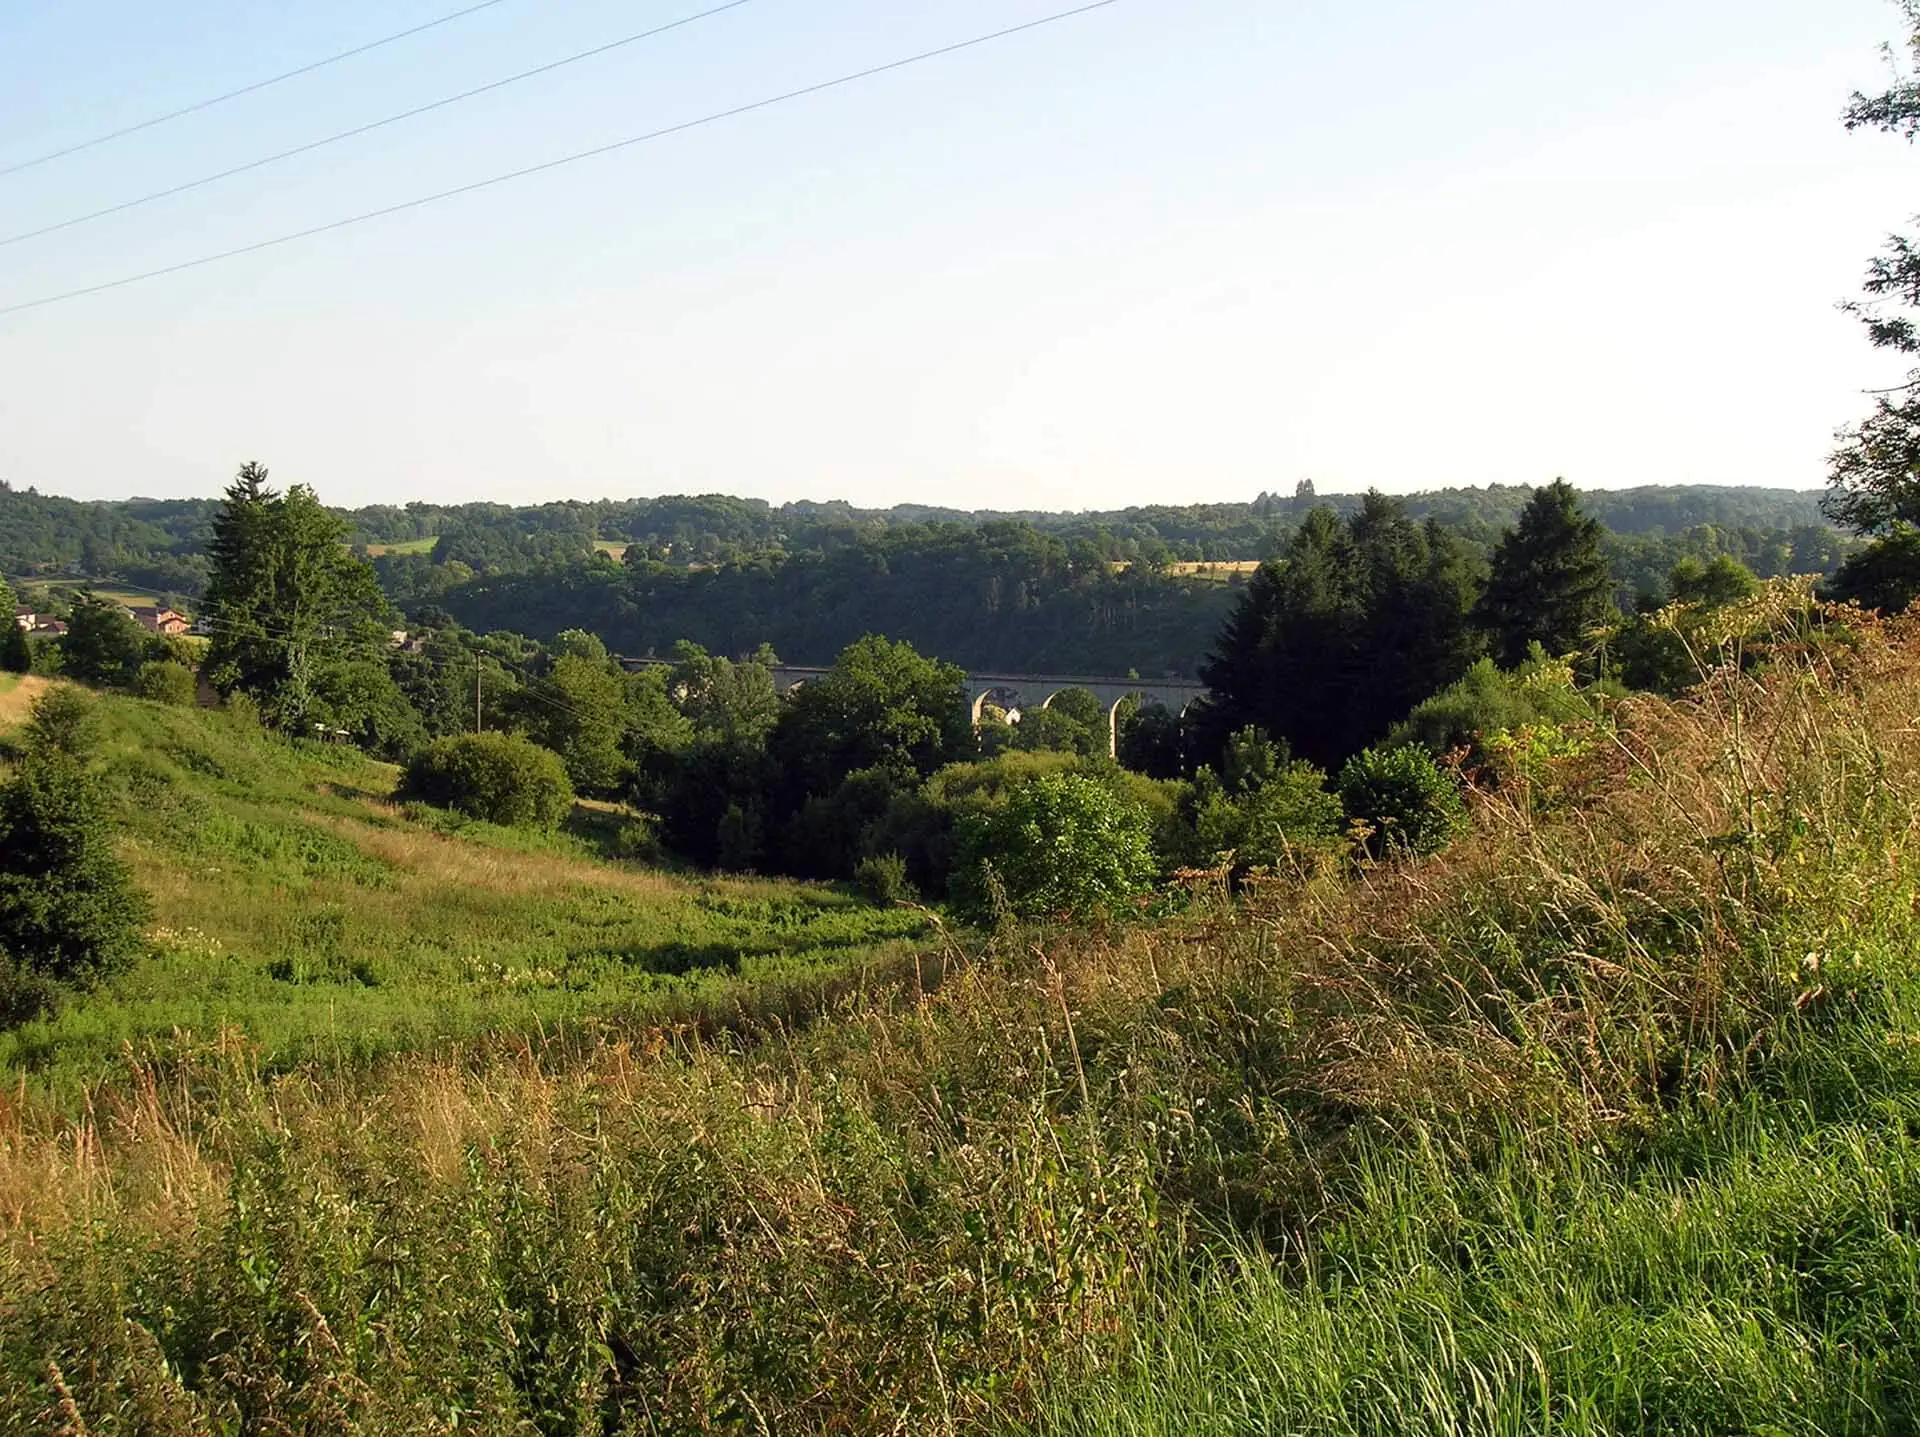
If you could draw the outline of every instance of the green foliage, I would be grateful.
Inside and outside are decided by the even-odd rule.
[[[15,612],[18,602],[13,590],[0,575],[0,672],[25,673],[32,669],[32,655],[30,641],[25,631],[15,620]]]
[[[1334,852],[1342,843],[1343,817],[1340,799],[1327,790],[1325,773],[1309,763],[1290,760],[1257,730],[1243,730],[1230,740],[1219,772],[1208,766],[1199,770],[1184,804],[1186,822],[1191,834],[1186,859],[1197,865],[1211,865],[1230,855],[1235,874],[1241,877],[1254,870],[1281,872],[1297,870],[1314,855]]]
[[[846,649],[828,672],[806,683],[793,694],[770,739],[770,752],[797,797],[829,794],[850,774],[860,769],[899,768],[923,776],[974,751],[971,719],[960,668],[921,656],[911,646],[871,634]]]
[[[1012,730],[1013,746],[1028,752],[1058,752],[1090,757],[1106,754],[1107,742],[1104,730],[1098,730],[1065,711],[1045,706],[1023,712]]]
[[[34,666],[33,646],[29,634],[7,615],[8,622],[0,635],[0,672],[20,674],[30,672]]]
[[[1283,558],[1257,571],[1201,673],[1212,692],[1201,718],[1216,751],[1230,733],[1251,725],[1282,739],[1302,758],[1330,767],[1377,738],[1415,703],[1456,679],[1473,659],[1479,643],[1466,622],[1475,589],[1474,565],[1457,538],[1434,525],[1416,526],[1400,502],[1370,493],[1360,511],[1342,525],[1328,509],[1313,510],[1292,538]]]
[[[1850,602],[1891,615],[1904,612],[1920,594],[1920,529],[1903,526],[1892,530],[1864,549],[1848,557],[1836,572],[1827,592],[1837,602]]]
[[[1613,616],[1612,583],[1600,523],[1582,513],[1575,490],[1562,479],[1536,492],[1516,526],[1494,548],[1487,585],[1475,612],[1476,621],[1487,631],[1494,657],[1505,666],[1518,666],[1536,643],[1555,655],[1584,652]]]
[[[74,599],[67,633],[61,641],[65,674],[82,682],[121,687],[132,682],[151,651],[150,636],[120,603],[82,590]]]
[[[1829,490],[1822,507],[1833,521],[1857,532],[1887,538],[1920,524],[1920,368],[1911,369],[1904,384],[1876,396],[1870,416],[1846,432],[1830,463]],[[1869,264],[1863,300],[1847,306],[1865,326],[1875,348],[1910,357],[1920,356],[1920,327],[1914,318],[1920,295],[1920,247],[1911,236],[1895,235]],[[1889,89],[1874,97],[1856,94],[1847,115],[1847,127],[1878,129],[1912,141],[1920,124],[1920,86],[1910,68]],[[1920,13],[1908,4],[1909,51],[1920,56]],[[1865,589],[1868,575],[1859,575],[1851,587]],[[1898,557],[1898,550],[1883,555],[1888,561]]]
[[[548,673],[527,686],[514,700],[512,710],[517,727],[535,742],[559,754],[576,789],[582,792],[609,796],[619,793],[632,777],[632,768],[621,747],[628,718],[629,689],[625,678],[604,660],[566,651],[554,661]]]
[[[196,700],[197,682],[193,671],[184,665],[168,660],[152,660],[142,665],[131,686],[131,690],[138,698],[176,706],[191,706]]]
[[[1719,675],[1700,703],[1631,705],[1633,771],[1574,813],[1494,824],[1431,865],[1190,909],[1169,922],[979,946],[965,933],[894,962],[690,993],[683,1007],[578,1008],[581,988],[607,1001],[667,961],[691,978],[751,943],[854,943],[913,914],[764,883],[677,890],[654,943],[633,929],[638,884],[539,871],[559,840],[485,830],[501,879],[548,882],[544,907],[459,877],[427,901],[410,868],[475,853],[481,825],[441,839],[370,805],[315,792],[316,764],[342,784],[371,785],[375,768],[357,755],[221,730],[219,715],[110,703],[136,837],[177,832],[182,876],[218,864],[289,932],[285,949],[173,934],[147,1006],[174,1016],[182,977],[214,969],[205,1011],[275,1036],[255,1049],[232,1035],[114,1061],[115,1079],[54,1101],[8,1093],[8,1241],[0,1247],[0,1421],[23,1430],[410,1432],[1046,1432],[1058,1437],[1206,1434],[1896,1434],[1912,1427],[1920,1153],[1920,974],[1916,974],[1916,667],[1864,627],[1857,664]],[[436,1021],[483,989],[468,1019],[507,1036],[378,1064],[356,1043],[415,964],[433,978]],[[147,806],[186,799],[234,826],[219,849]],[[431,968],[484,935],[526,944],[500,967]],[[273,1034],[282,1013],[315,1025],[320,1042],[296,1051]],[[355,861],[390,885],[326,888]],[[302,849],[329,877],[298,878],[290,855]]]
[[[906,862],[898,853],[885,853],[862,859],[855,869],[854,880],[861,892],[875,903],[888,904],[914,901],[918,896],[909,878]]]
[[[212,568],[204,606],[214,634],[204,669],[223,693],[241,689],[253,694],[276,725],[300,734],[325,717],[322,693],[330,667],[384,653],[392,626],[389,606],[368,563],[348,550],[349,525],[320,504],[312,489],[296,484],[282,494],[269,487],[265,468],[249,462],[230,485],[215,521],[209,551]]]
[[[129,967],[142,950],[141,927],[150,909],[125,866],[114,853],[112,832],[99,782],[86,768],[89,729],[70,699],[59,696],[38,704],[22,758],[11,781],[0,789],[0,960],[6,961],[0,984],[13,994],[0,1002],[16,1019],[28,1015],[23,1009],[39,1006],[54,985],[87,988]],[[35,1002],[22,1000],[30,984]]]
[[[1012,791],[1004,805],[987,813],[966,816],[959,824],[954,896],[962,911],[976,921],[991,921],[1000,905],[1018,917],[1086,917],[1117,913],[1150,888],[1157,870],[1151,847],[1151,827],[1145,812],[1094,780],[1072,773],[1035,778]]]
[[[1403,853],[1428,856],[1448,846],[1467,826],[1466,810],[1457,779],[1440,767],[1431,754],[1421,747],[1405,745],[1368,749],[1349,760],[1339,775],[1340,800],[1347,818],[1370,829],[1363,842],[1373,856]]]
[[[1013,734],[1015,746],[1030,751],[1055,751],[1075,753],[1084,758],[1103,758],[1108,756],[1112,741],[1111,720],[1105,706],[1094,694],[1083,688],[1070,688],[1050,697],[1044,706],[1023,712]]]
[[[560,757],[518,735],[482,733],[441,738],[420,751],[407,766],[400,793],[404,796],[455,810],[506,827],[556,828],[571,810],[575,795]]]
[[[1479,660],[1459,681],[1417,706],[1390,734],[1387,746],[1419,745],[1438,757],[1465,748],[1480,762],[1488,757],[1487,739],[1541,721],[1572,723],[1596,717],[1591,700],[1576,688],[1571,668],[1537,649],[1517,670],[1502,670],[1489,659]]]
[[[1667,588],[1669,601],[1711,608],[1722,607],[1751,598],[1758,591],[1759,585],[1755,575],[1744,565],[1729,555],[1722,554],[1705,561],[1690,557],[1681,559],[1670,572]]]
[[[918,776],[910,770],[882,765],[850,773],[832,794],[808,797],[790,825],[784,842],[784,871],[800,877],[855,878],[861,861],[885,851],[884,820],[902,798],[919,788]]]
[[[66,683],[47,689],[34,704],[24,734],[24,747],[28,754],[56,754],[77,759],[84,758],[93,751],[101,736],[98,702],[83,691]]]
[[[313,675],[307,715],[316,723],[343,731],[368,752],[396,761],[406,759],[426,741],[427,735],[421,717],[405,696],[386,664],[372,658],[349,658],[318,666]]]
[[[1179,778],[1187,769],[1188,727],[1183,720],[1158,702],[1130,707],[1123,704],[1118,727],[1116,758],[1124,767],[1157,779],[1168,780]]]
[[[118,852],[152,896],[151,957],[55,1012],[0,1035],[0,1070],[6,1085],[69,1090],[120,1071],[126,1049],[190,1057],[226,1030],[244,1033],[270,1067],[347,1062],[458,1041],[614,1022],[672,1021],[677,1013],[750,1011],[794,985],[832,984],[840,970],[876,961],[885,948],[927,929],[923,912],[875,907],[854,895],[787,882],[725,880],[638,870],[656,860],[645,817],[601,806],[577,809],[559,829],[505,828],[422,803],[390,804],[396,771],[349,746],[289,739],[216,710],[162,707],[109,696],[88,703],[84,691],[61,686],[92,716],[91,765],[109,808]],[[32,740],[20,731],[8,736],[22,752]]]

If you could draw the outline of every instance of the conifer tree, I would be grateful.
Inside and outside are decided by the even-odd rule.
[[[105,800],[85,761],[91,741],[87,702],[71,689],[58,689],[40,701],[27,734],[26,751],[12,781],[0,790],[0,952],[30,979],[86,988],[128,965],[138,953],[149,905],[114,852]]]
[[[1400,502],[1375,493],[1344,525],[1325,507],[1313,510],[1292,537],[1284,555],[1258,570],[1200,675],[1213,692],[1200,716],[1202,750],[1219,751],[1229,735],[1248,727],[1261,729],[1313,763],[1331,768],[1379,737],[1418,702],[1456,680],[1477,655],[1477,640],[1467,621],[1477,578],[1459,541],[1436,525],[1416,525]]]
[[[1524,661],[1532,643],[1538,642],[1551,654],[1565,654],[1586,648],[1593,632],[1616,614],[1601,524],[1581,512],[1575,490],[1562,479],[1536,492],[1515,526],[1502,537],[1494,552],[1487,587],[1474,616],[1487,634],[1495,659],[1510,668]]]
[[[311,489],[297,484],[281,495],[268,487],[266,469],[249,462],[228,489],[209,549],[212,566],[206,605],[214,636],[205,667],[216,686],[228,693],[238,688],[254,695],[282,727],[298,730],[307,727],[328,670],[385,651],[381,640],[391,627],[391,609],[368,562],[349,551],[347,521],[323,507]]]

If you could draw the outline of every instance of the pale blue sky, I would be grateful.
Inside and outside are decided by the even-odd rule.
[[[1883,235],[1920,207],[1912,150],[1837,123],[1849,90],[1880,84],[1900,16],[1883,0],[1376,0],[1124,0],[1057,27],[516,184],[183,275],[0,319],[0,478],[78,497],[211,493],[248,457],[339,502],[580,497],[685,492],[1063,509],[1248,497],[1311,476],[1323,491],[1513,481],[1821,483],[1831,436],[1889,371],[1836,309]],[[1063,8],[1068,0],[756,0],[675,34],[281,166],[39,241],[0,247],[0,306],[243,244],[675,122]],[[441,14],[457,1],[9,0],[0,7],[0,167]],[[133,138],[0,179],[0,236],[221,169],[706,7],[712,0],[510,0],[454,25]]]

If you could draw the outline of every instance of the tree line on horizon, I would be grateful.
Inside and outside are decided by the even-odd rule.
[[[1137,820],[1158,874],[1236,854],[1241,866],[1271,866],[1300,851],[1337,846],[1349,824],[1390,818],[1403,837],[1448,807],[1436,757],[1497,728],[1576,717],[1621,681],[1671,689],[1690,672],[1690,654],[1652,613],[1669,596],[1699,608],[1746,597],[1758,582],[1736,559],[1682,557],[1638,615],[1619,613],[1604,530],[1564,482],[1540,490],[1489,551],[1402,500],[1372,494],[1346,514],[1318,505],[1243,586],[1207,585],[1217,610],[1200,671],[1210,695],[1186,715],[1130,703],[1111,757],[1106,707],[1078,690],[1019,717],[989,708],[977,726],[959,668],[915,626],[906,586],[928,571],[912,544],[877,568],[858,546],[841,552],[833,580],[809,579],[816,593],[858,601],[879,592],[901,623],[873,624],[838,651],[827,674],[785,697],[775,691],[767,629],[734,633],[718,651],[682,635],[663,664],[632,672],[584,625],[542,640],[502,627],[481,632],[444,613],[410,634],[342,518],[302,485],[280,490],[252,463],[232,483],[212,526],[204,656],[146,634],[112,601],[82,596],[69,635],[40,655],[77,679],[165,701],[192,703],[198,683],[286,734],[342,736],[407,767],[407,794],[481,818],[548,825],[565,817],[576,795],[617,801],[643,817],[626,837],[631,856],[845,881],[865,871],[885,890],[940,894],[966,887],[985,850],[966,836],[1044,779],[1056,819],[1106,833],[1114,807]],[[1062,587],[1123,596],[1150,576],[1078,563],[1070,545],[1009,524],[946,535],[962,556],[1004,566],[1055,564]],[[999,589],[994,605],[1014,617],[1049,614],[1024,577]],[[1084,619],[1059,630],[1060,667],[1089,669]],[[657,559],[601,567],[664,582]],[[1123,645],[1153,610],[1141,600],[1115,631]],[[707,571],[707,595],[733,582],[724,568]]]
[[[341,512],[349,543],[406,548],[372,555],[381,585],[412,623],[430,625],[450,617],[482,632],[506,626],[546,640],[570,628],[589,628],[629,655],[667,655],[682,637],[724,654],[772,643],[794,661],[822,664],[863,633],[879,627],[967,666],[1036,671],[1100,669],[1189,676],[1231,606],[1240,575],[1193,576],[1180,566],[1203,560],[1246,564],[1279,554],[1307,514],[1323,506],[1350,517],[1365,496],[1316,497],[1305,484],[1292,496],[1263,495],[1251,504],[1148,507],[1103,515],[991,515],[908,506],[877,512],[840,504],[781,505],[717,496],[522,507],[413,505]],[[1660,590],[1679,559],[1730,555],[1761,575],[1832,571],[1844,556],[1844,540],[1821,522],[1809,496],[1776,491],[1653,488],[1588,496],[1589,510],[1609,524],[1608,555],[1620,603]],[[198,604],[210,576],[213,500],[86,504],[0,488],[0,570],[30,580],[61,575],[141,587],[181,606]],[[1484,555],[1520,511],[1530,488],[1447,491],[1403,499],[1414,519],[1437,518]],[[35,601],[58,609],[64,585],[39,590]]]

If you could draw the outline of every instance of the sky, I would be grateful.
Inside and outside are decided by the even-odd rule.
[[[0,480],[79,498],[211,495],[249,458],[339,504],[542,500],[693,493],[1030,510],[1243,500],[1311,478],[1322,492],[1569,480],[1586,487],[1719,482],[1818,488],[1834,435],[1891,371],[1838,308],[1882,239],[1919,209],[1912,147],[1840,125],[1848,94],[1885,85],[1901,17],[1886,0],[1613,0],[1606,7],[1526,0],[1120,0],[1077,18],[461,197],[150,281],[0,317]],[[654,39],[194,192],[0,249],[0,309],[298,231],[725,110],[1056,12],[1074,0],[752,0]],[[0,178],[0,240],[218,171],[711,8],[720,0],[500,0],[475,14],[238,100]],[[462,0],[7,0],[0,8],[0,170],[451,12]]]

